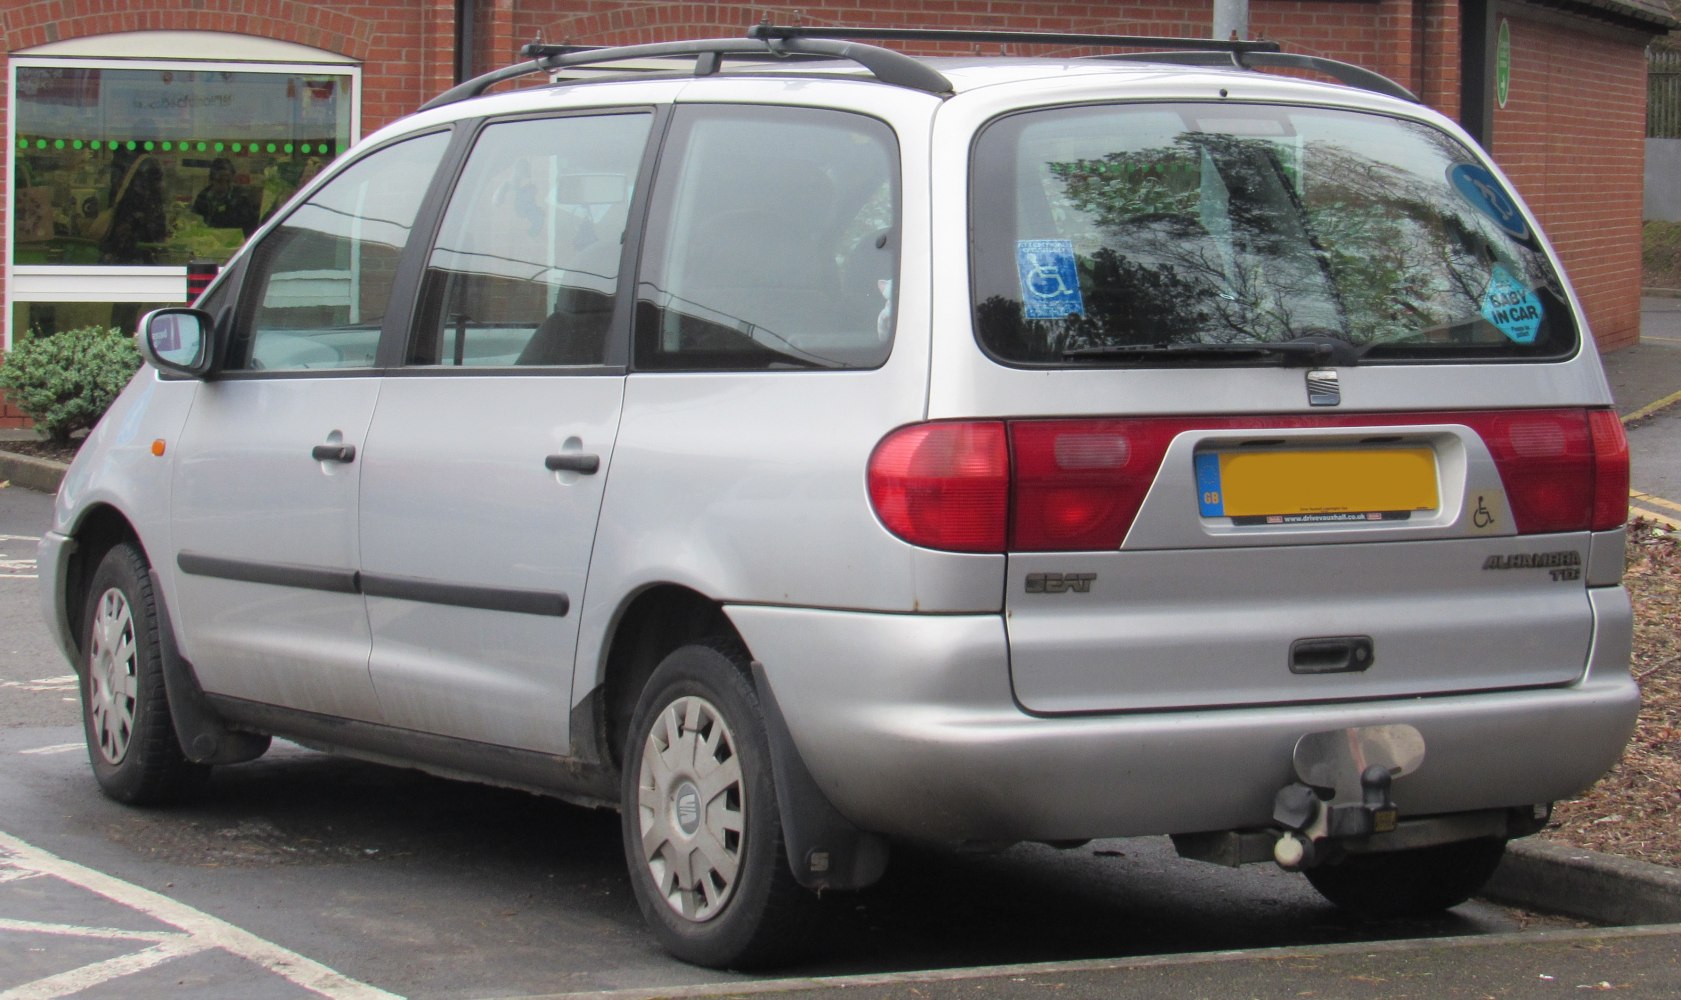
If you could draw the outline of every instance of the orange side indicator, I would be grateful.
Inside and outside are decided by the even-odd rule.
[[[162,457],[166,451],[166,443],[164,439],[155,439],[151,445],[151,453],[155,456]]]

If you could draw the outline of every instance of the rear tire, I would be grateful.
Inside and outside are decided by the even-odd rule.
[[[1386,853],[1351,855],[1339,863],[1304,870],[1307,879],[1322,896],[1342,909],[1364,916],[1384,918],[1430,915],[1465,902],[1486,884],[1503,857],[1506,841],[1498,838],[1487,838]]]
[[[94,570],[82,618],[84,662],[79,672],[85,734],[92,768],[99,787],[109,798],[140,807],[180,801],[196,796],[206,786],[211,768],[188,762],[178,743],[162,674],[156,604],[145,559],[135,545],[122,542],[108,551]]]
[[[815,894],[797,884],[788,863],[771,769],[769,745],[757,696],[747,677],[748,658],[734,643],[714,642],[680,647],[665,658],[649,680],[634,712],[625,747],[621,805],[623,840],[633,888],[642,913],[663,947],[681,960],[712,968],[761,968],[791,961],[803,955],[820,904]]]

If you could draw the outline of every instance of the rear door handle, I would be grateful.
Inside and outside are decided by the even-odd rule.
[[[326,462],[350,463],[354,461],[356,452],[355,446],[348,444],[322,444],[314,447],[311,452],[313,460]]]
[[[554,472],[569,471],[591,476],[598,472],[600,467],[600,456],[595,454],[567,452],[547,456],[544,464],[548,470]]]

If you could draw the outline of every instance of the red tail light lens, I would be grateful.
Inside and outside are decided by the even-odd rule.
[[[1013,454],[1014,494],[1010,543],[1011,551],[1061,551],[1114,549],[1120,546],[1158,472],[1165,452],[1175,435],[1195,424],[1178,418],[1164,419],[1045,421],[1011,422],[1010,433]]]
[[[1520,535],[1617,528],[1626,521],[1629,479],[1627,442],[1616,414],[1609,410],[1564,409],[1470,413],[1455,416],[1478,432],[1498,467]]]
[[[912,544],[941,550],[965,552],[1000,552],[1005,551],[1010,469],[1003,422],[957,422],[913,425],[892,432],[878,444],[869,461],[867,481],[872,505],[886,528]]]
[[[1612,410],[1592,410],[1588,415],[1594,454],[1594,485],[1593,508],[1590,526],[1593,530],[1610,530],[1623,526],[1627,522],[1630,482],[1629,447],[1621,420]]]
[[[957,552],[1098,551],[1119,548],[1159,474],[1168,447],[1180,432],[1463,424],[1480,436],[1498,469],[1519,534],[1615,529],[1625,522],[1629,481],[1627,444],[1619,418],[1609,409],[1551,409],[1543,410],[953,422],[912,425],[892,432],[877,445],[868,465],[868,491],[877,516],[896,535],[918,546]],[[1186,468],[1184,504],[1195,505],[1194,477]]]

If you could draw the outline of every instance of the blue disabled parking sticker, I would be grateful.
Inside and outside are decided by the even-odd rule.
[[[1072,240],[1019,240],[1017,244],[1017,261],[1025,317],[1029,319],[1060,319],[1072,315],[1085,316]]]
[[[1458,194],[1485,216],[1493,221],[1514,238],[1521,241],[1528,240],[1530,233],[1527,224],[1516,203],[1490,171],[1476,164],[1457,164],[1448,171],[1449,179]]]
[[[1482,297],[1481,314],[1510,340],[1519,344],[1533,344],[1537,338],[1544,315],[1542,304],[1533,292],[1511,275],[1504,267],[1496,266]]]

